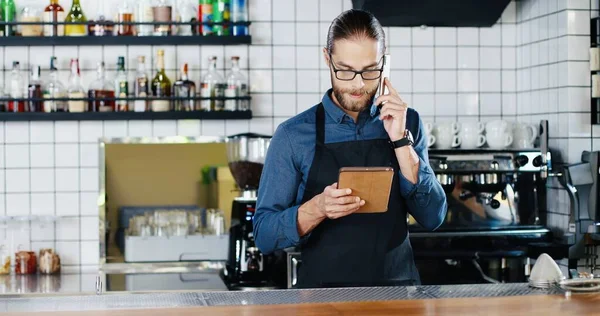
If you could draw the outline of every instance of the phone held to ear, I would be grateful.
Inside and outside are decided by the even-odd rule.
[[[382,68],[383,70],[380,79],[379,86],[377,91],[376,98],[382,95],[384,95],[388,93],[387,88],[384,83],[384,78],[390,78],[391,67],[390,60],[391,62],[390,57],[391,58],[389,54],[385,54],[383,57],[383,63]],[[382,102],[383,103],[377,106],[380,107],[386,102]]]

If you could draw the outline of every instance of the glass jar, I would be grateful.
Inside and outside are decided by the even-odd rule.
[[[37,260],[35,252],[31,251],[18,251],[15,255],[15,274],[19,275],[30,274],[35,274],[37,271]]]
[[[25,37],[29,37],[42,36],[43,30],[43,25],[39,24],[19,24],[18,30],[21,35]],[[20,22],[30,22],[41,23],[42,21],[40,12],[30,7],[26,7],[22,9],[19,19]]]
[[[10,274],[11,257],[9,252],[6,246],[4,245],[0,245],[0,275],[6,275]]]

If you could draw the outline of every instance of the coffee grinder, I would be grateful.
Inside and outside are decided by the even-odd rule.
[[[224,273],[231,289],[257,288],[269,286],[269,263],[268,257],[263,255],[255,245],[254,241],[252,220],[255,212],[259,182],[271,137],[271,136],[247,133],[227,137],[227,150],[228,164],[233,177],[241,193],[239,197],[235,198],[232,205],[229,250],[228,260]]]

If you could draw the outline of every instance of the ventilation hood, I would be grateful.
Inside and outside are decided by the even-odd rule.
[[[353,8],[369,11],[375,15],[383,26],[441,26],[464,27],[489,27],[496,23],[511,0],[352,0]]]

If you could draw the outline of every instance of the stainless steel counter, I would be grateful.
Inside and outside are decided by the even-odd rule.
[[[68,311],[109,310],[124,309],[159,308],[184,307],[287,304],[339,302],[376,301],[472,297],[490,297],[536,295],[564,294],[562,290],[558,288],[544,290],[531,288],[526,284],[515,283],[511,284],[492,284],[392,287],[354,288],[319,289],[297,290],[279,290],[244,292],[178,292],[156,293],[117,293],[97,295],[59,296],[32,296],[20,295],[0,296],[0,312]]]

